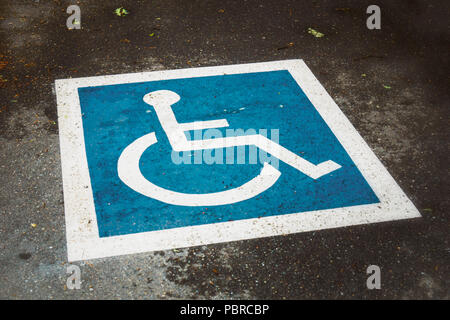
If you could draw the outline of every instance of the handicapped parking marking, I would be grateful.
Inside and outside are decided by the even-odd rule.
[[[162,71],[61,80],[56,80],[68,250],[69,261],[217,243],[330,228],[418,217],[420,214],[301,59],[261,63]],[[245,162],[235,161],[239,147],[244,151]],[[208,162],[201,159],[208,154],[225,161]],[[251,163],[251,150],[258,150],[258,162]],[[278,132],[278,140],[260,132]],[[174,154],[183,156],[184,162],[173,162]],[[242,129],[241,133],[233,135],[227,133],[234,129]]]
[[[212,129],[229,126],[226,119],[212,120],[204,122],[195,122],[180,124],[176,119],[171,106],[181,99],[174,91],[160,90],[145,94],[143,101],[154,107],[159,121],[168,138],[173,150],[178,151],[189,151],[211,149],[217,149],[250,145],[254,145],[268,153],[275,156],[313,179],[316,179],[342,167],[331,160],[315,165],[286,149],[262,135],[257,134],[228,137],[223,137],[212,139],[188,140],[183,132],[191,130]],[[142,194],[166,203],[183,206],[214,206],[234,203],[252,198],[271,187],[278,179],[281,173],[267,162],[258,176],[240,187],[215,193],[197,194],[189,194],[170,191],[152,184],[141,174],[139,162],[143,152],[158,140],[153,132],[138,139],[125,148],[118,160],[118,177],[132,189]]]

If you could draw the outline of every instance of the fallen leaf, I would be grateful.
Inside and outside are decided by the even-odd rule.
[[[122,7],[118,8],[116,8],[114,12],[117,16],[124,16],[130,13],[125,9]]]
[[[289,42],[287,45],[276,49],[278,50],[282,50],[287,49],[294,46],[294,43],[293,42]]]
[[[308,28],[308,33],[309,33],[318,38],[319,38],[326,36],[322,33],[318,31],[311,28]]]

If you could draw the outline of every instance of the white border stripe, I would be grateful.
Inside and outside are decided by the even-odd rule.
[[[280,61],[213,67],[194,68],[186,69],[58,80],[55,81],[57,101],[65,207],[68,260],[72,261],[177,248],[263,237],[363,224],[420,217],[420,213],[406,196],[372,151],[302,60]],[[297,213],[171,229],[118,236],[99,238],[95,209],[85,149],[80,103],[77,88],[83,87],[186,78],[271,71],[288,70],[323,118],[352,159],[379,199],[381,203],[341,208]]]

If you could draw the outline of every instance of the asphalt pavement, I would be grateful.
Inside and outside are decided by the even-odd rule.
[[[165,0],[143,1],[72,1],[18,0],[0,2],[0,299],[449,299],[449,151],[449,56],[448,1],[328,1],[324,0],[308,1],[280,0],[274,1],[181,1]],[[68,265],[65,232],[63,192],[54,83],[55,79],[281,60],[302,58],[420,212],[421,218],[333,229],[227,243],[74,262],[81,270],[81,289],[70,290],[66,285]],[[366,26],[366,7],[375,3],[381,7],[381,30],[369,30]],[[378,265],[381,269],[381,289],[369,290],[366,285],[368,265]],[[67,6],[77,4],[81,10],[81,29],[67,30]],[[130,13],[119,17],[113,11],[120,6]],[[316,37],[307,31],[309,27],[321,32],[324,37]]]

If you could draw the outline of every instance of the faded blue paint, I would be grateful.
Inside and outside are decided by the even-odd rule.
[[[102,237],[251,218],[375,203],[379,200],[338,141],[288,71],[267,72],[159,81],[82,88],[78,90],[81,106],[86,150],[100,236]],[[343,167],[315,181],[280,161],[281,177],[274,186],[257,197],[231,205],[207,207],[188,207],[168,205],[137,193],[122,183],[117,174],[117,161],[123,149],[137,138],[154,131],[159,142],[146,150],[141,159],[140,168],[146,178],[159,186],[179,192],[192,193],[210,193],[236,187],[250,180],[260,172],[261,164],[213,164],[176,165],[171,162],[171,148],[152,107],[143,102],[142,97],[149,92],[162,89],[175,91],[182,99],[172,107],[179,123],[201,120],[227,119],[232,129],[279,129],[279,143],[293,152],[316,164],[331,159]]]

